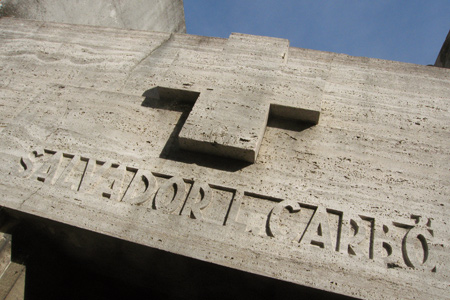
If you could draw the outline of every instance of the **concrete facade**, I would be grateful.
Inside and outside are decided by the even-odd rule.
[[[31,19],[41,21],[98,26],[127,29],[182,33],[186,32],[184,17],[184,8],[182,0],[147,0],[143,1],[135,0],[100,0],[96,1],[80,0],[76,1],[66,0],[1,0],[2,6],[0,10],[0,16],[4,16]]]
[[[58,235],[55,226],[48,226],[48,233],[66,240],[73,252],[81,252],[83,235],[95,234],[90,249],[104,249],[114,252],[117,244],[99,241],[111,238],[145,249],[170,253],[230,270],[238,270],[297,286],[351,297],[371,299],[448,299],[450,278],[449,171],[450,138],[449,119],[450,72],[444,69],[289,47],[285,40],[234,34],[228,39],[83,26],[73,26],[7,18],[0,20],[0,116],[1,120],[0,145],[1,174],[0,201],[6,219],[49,221],[90,233]],[[137,258],[141,269],[151,269],[154,265]],[[233,292],[233,285],[223,290]]]
[[[437,58],[434,65],[435,66],[437,67],[450,68],[450,29],[449,32],[444,42]]]

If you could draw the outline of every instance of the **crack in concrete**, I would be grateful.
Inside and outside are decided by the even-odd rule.
[[[38,189],[30,194],[27,198],[23,200],[19,206],[19,210],[21,210],[24,204],[40,191],[42,189],[43,185],[41,185]]]
[[[55,130],[54,130],[45,137],[45,141],[47,141],[49,137],[53,135],[59,130],[64,130],[61,126],[63,125],[65,120],[68,115],[70,110],[69,105],[70,100],[65,103],[65,110],[63,114],[62,115],[61,120],[59,126],[57,126]]]
[[[174,35],[172,32],[169,37],[161,42],[159,45],[154,48],[144,57],[135,64],[129,71],[127,76],[121,89],[121,91],[123,91],[135,69],[144,61],[166,44],[172,40]]]

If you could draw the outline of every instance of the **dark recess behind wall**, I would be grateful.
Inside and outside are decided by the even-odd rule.
[[[14,211],[6,210],[8,222],[17,224],[8,231],[13,235],[13,260],[26,265],[26,282],[25,299],[156,299],[329,299],[352,299],[343,296],[309,288],[205,262],[155,249],[63,224]]]

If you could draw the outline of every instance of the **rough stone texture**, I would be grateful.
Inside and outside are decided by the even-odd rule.
[[[128,29],[186,33],[183,0],[147,0],[143,1],[135,0],[99,0],[95,1],[83,0],[39,0],[1,0],[3,6],[0,10],[0,16],[6,16],[30,19],[42,21],[111,27]]]
[[[287,66],[289,44],[287,40],[238,34],[232,34],[226,42],[222,51],[198,55],[196,50],[185,49],[167,71],[167,76],[171,78],[171,83],[161,82],[164,88],[170,87],[183,97],[182,90],[188,88],[197,92],[198,96],[186,122],[179,135],[180,146],[184,149],[198,151],[243,160],[253,163],[256,159],[264,134],[270,112],[278,117],[317,124],[320,113],[321,96],[319,86],[305,87],[299,79],[299,73]],[[229,85],[235,80],[241,81],[241,89]],[[279,90],[282,85],[290,85],[289,89]],[[195,80],[188,72],[195,71]]]
[[[437,67],[450,68],[450,29],[449,32],[445,40],[438,56],[434,65],[435,66]]]
[[[449,296],[450,266],[449,190],[450,150],[449,112],[450,72],[444,69],[288,47],[283,67],[277,73],[258,48],[242,68],[223,64],[219,59],[229,47],[229,40],[196,36],[65,25],[1,18],[0,23],[0,114],[2,129],[0,136],[0,159],[1,163],[0,204],[7,208],[216,264],[341,294],[370,299],[391,298],[443,299]],[[320,120],[316,125],[288,120],[275,114],[268,122],[255,164],[180,149],[177,137],[195,109],[196,94],[209,88],[252,97],[261,93],[299,101],[311,99],[320,100]],[[164,97],[154,96],[158,86]],[[259,38],[242,36],[252,41]]]

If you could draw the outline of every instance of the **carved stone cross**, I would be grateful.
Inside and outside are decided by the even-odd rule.
[[[177,94],[185,92],[185,96],[196,101],[179,135],[180,148],[189,150],[229,157],[254,163],[258,154],[270,113],[275,116],[317,124],[319,119],[321,102],[321,93],[314,92],[306,93],[296,92],[303,87],[294,85],[299,83],[295,77],[299,73],[287,67],[289,44],[288,40],[238,34],[232,34],[221,51],[199,55],[199,51],[183,51],[178,54],[178,58],[165,75],[165,82],[158,86],[160,93]]]

